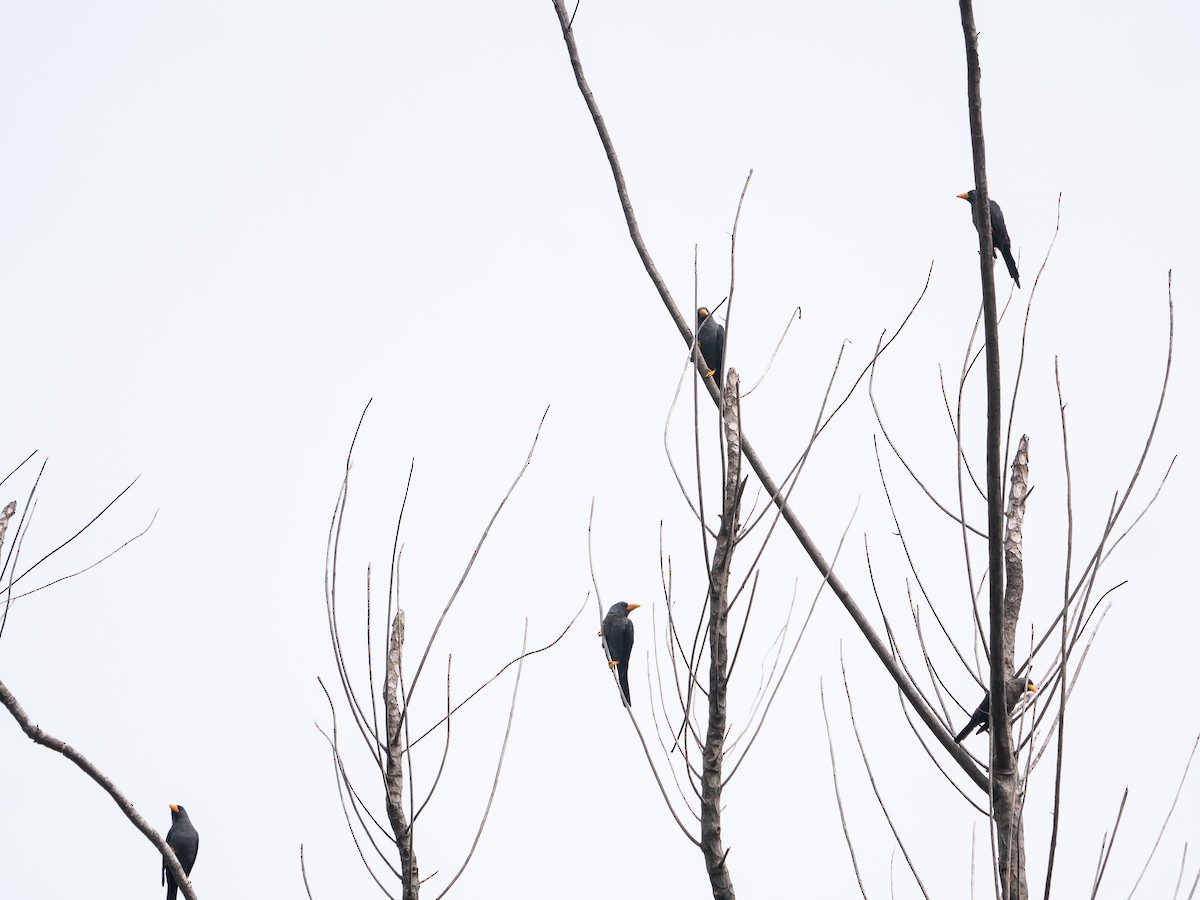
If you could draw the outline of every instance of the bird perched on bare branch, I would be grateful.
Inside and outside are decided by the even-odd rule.
[[[703,307],[697,311],[697,341],[705,363],[708,367],[707,375],[712,376],[719,391],[723,386],[723,367],[725,344],[725,329],[712,318],[708,309]]]
[[[174,852],[185,873],[189,875],[195,863],[198,851],[198,834],[184,808],[180,805],[170,804],[172,823],[165,840]],[[169,871],[164,857],[161,882],[167,885],[166,900],[176,900],[178,886],[173,875]]]
[[[602,623],[601,634],[606,645],[610,668],[616,668],[625,706],[631,706],[628,676],[629,665],[634,641],[634,626],[628,614],[638,608],[641,604],[618,602],[609,609]]]
[[[1002,212],[995,200],[989,198],[990,216],[993,246],[993,257],[998,250],[1003,256],[1010,276],[1019,289],[1020,283],[1017,265],[1012,253],[1010,239]],[[979,224],[976,213],[974,189],[956,196],[961,199],[967,200],[971,205],[973,221],[978,232]]]
[[[982,701],[973,713],[969,722],[955,738],[955,743],[961,743],[971,730],[977,727],[976,734],[990,730],[990,695],[985,695]],[[1022,696],[1027,692],[1036,692],[1037,688],[1032,681],[1024,677],[1015,677],[1007,682],[1005,686],[1005,699],[1007,712],[1011,713]]]

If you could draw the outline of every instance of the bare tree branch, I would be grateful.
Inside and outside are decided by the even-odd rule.
[[[300,845],[300,864],[303,882],[306,890],[306,894],[309,900],[314,900],[308,880],[304,857],[304,851],[303,844]]]
[[[548,406],[542,416],[525,461],[511,485],[484,528],[469,561],[432,631],[414,675],[408,687],[405,704],[406,709],[439,631],[473,567],[492,527],[520,481],[531,464],[534,451],[549,410]]]
[[[820,688],[822,711],[825,723],[836,800],[844,836],[850,855],[858,886],[864,900],[868,900],[847,823],[838,780],[836,766],[836,761],[825,701],[822,678],[822,683]]]
[[[39,559],[11,581],[8,590],[11,591],[12,586],[19,582],[34,571],[45,562],[78,538],[105,515],[139,480],[140,476],[128,484],[85,524],[69,537],[47,552]]]
[[[143,833],[164,858],[164,862],[186,900],[197,900],[197,895],[173,850],[159,833],[149,824],[111,780],[81,753],[65,742],[49,734],[34,723],[8,688],[0,680],[0,702],[10,713],[27,736],[36,743],[62,755],[74,764],[111,796],[118,807],[136,828]]]
[[[449,719],[450,715],[459,711],[468,703],[493,683],[509,668],[527,658],[550,649],[557,645],[573,626],[586,606],[587,597],[584,602],[560,634],[551,641],[543,646],[527,652],[507,662],[492,676],[456,705],[447,714],[432,725],[423,733],[412,741],[412,746],[414,746]]]
[[[0,605],[8,604],[36,593],[83,574],[97,567],[149,532],[157,517],[157,510],[144,529],[126,540],[118,546],[90,564],[73,572],[56,578],[51,581],[1,601]],[[0,533],[0,545],[3,541],[3,533]],[[15,507],[15,503],[9,505]]]
[[[1107,832],[1102,843],[1101,852],[1090,898],[1095,900],[1112,851],[1112,847],[1115,843],[1116,836],[1128,796],[1128,788],[1125,788],[1110,837]]]
[[[498,759],[492,786],[479,826],[470,848],[461,866],[441,893],[437,895],[437,900],[441,900],[450,890],[469,864],[477,847],[492,807],[496,794],[511,731],[522,670],[528,633],[528,620],[526,620],[521,654],[514,682],[513,693],[504,737]]]
[[[1197,747],[1200,747],[1200,737],[1194,742],[1173,800],[1145,863],[1127,898],[1132,898],[1150,865],[1176,807],[1191,766],[1196,754]]]
[[[929,895],[912,860],[910,855],[901,838],[881,795],[870,765],[857,725],[844,659],[839,652],[843,681],[851,723],[869,781],[878,803],[909,868],[923,896],[929,900]]]

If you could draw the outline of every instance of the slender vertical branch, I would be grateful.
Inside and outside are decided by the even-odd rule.
[[[1004,523],[1001,446],[1003,428],[997,303],[994,279],[993,241],[987,181],[981,93],[981,72],[978,41],[971,0],[960,0],[960,12],[966,50],[968,105],[975,183],[974,216],[978,232],[984,320],[987,394],[986,458],[987,466],[989,569],[989,619],[991,747],[990,787],[998,844],[998,862],[1004,900],[1024,900],[1027,896],[1021,843],[1022,833],[1016,810],[1017,775],[1005,700],[1005,685],[1011,669],[1014,635],[1006,632],[1006,625],[1016,618],[1005,613],[1004,556]]]
[[[1060,412],[1066,491],[1066,556],[1064,564],[1063,605],[1060,634],[1060,671],[1063,686],[1059,694],[1059,707],[1056,731],[1057,750],[1056,754],[1054,798],[1044,893],[1044,900],[1050,900],[1050,894],[1056,854],[1058,832],[1061,821],[1061,797],[1065,731],[1065,708],[1067,700],[1068,654],[1068,616],[1071,597],[1070,584],[1074,529],[1073,516],[1072,483],[1066,419],[1066,407],[1063,397],[1057,357],[1055,363],[1055,378]]]
[[[831,762],[831,771],[833,779],[834,790],[843,832],[860,892],[864,899],[868,899],[847,823],[838,780],[835,755],[825,701],[825,697],[822,682],[820,692],[822,711],[826,729],[828,746]]]

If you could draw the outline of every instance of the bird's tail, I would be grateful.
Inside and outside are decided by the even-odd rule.
[[[956,744],[960,744],[968,734],[975,723],[972,721],[958,733],[954,739]]]
[[[623,665],[619,667],[619,684],[624,697],[625,706],[631,706],[630,689],[628,679],[627,668]]]
[[[170,878],[167,888],[166,900],[176,900],[177,892],[177,886],[173,878]]]
[[[1016,262],[1009,247],[1000,248],[1009,273],[1017,288],[1021,288],[1019,275]]]

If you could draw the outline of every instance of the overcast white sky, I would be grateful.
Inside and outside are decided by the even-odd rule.
[[[686,353],[630,245],[598,139],[575,85],[550,2],[516,4],[44,3],[0,6],[0,265],[5,371],[0,470],[37,455],[0,493],[23,506],[40,462],[49,460],[22,558],[30,563],[72,533],[135,476],[139,483],[95,528],[23,583],[28,588],[92,562],[156,519],[149,533],[95,571],[14,603],[0,646],[0,676],[39,724],[87,754],[165,831],[170,803],[186,804],[203,839],[193,880],[201,897],[300,896],[299,844],[318,900],[376,896],[343,826],[326,745],[313,724],[329,718],[316,678],[333,676],[322,594],[325,539],[352,430],[367,399],[375,398],[356,452],[341,588],[355,643],[366,563],[384,573],[410,459],[417,464],[405,525],[401,591],[412,643],[426,636],[550,406],[532,466],[499,521],[436,646],[415,722],[436,720],[450,652],[455,696],[463,696],[518,651],[526,617],[533,646],[555,637],[588,595],[587,514],[595,498],[594,553],[604,603],[635,601],[634,712],[650,730],[645,654],[664,615],[659,568],[660,521],[681,608],[695,610],[705,585],[697,530],[663,454],[663,425]],[[1071,707],[1057,886],[1068,897],[1087,884],[1125,786],[1131,793],[1108,877],[1109,897],[1128,894],[1161,824],[1200,726],[1194,694],[1199,598],[1189,562],[1199,539],[1196,410],[1197,11],[1190,4],[980,3],[989,179],[1021,258],[1024,304],[1052,238],[1061,191],[1063,224],[1034,300],[1016,427],[1033,442],[1023,634],[1046,627],[1062,597],[1064,542],[1062,454],[1053,379],[1056,356],[1069,406],[1078,566],[1139,455],[1164,369],[1168,269],[1174,269],[1175,363],[1165,414],[1132,505],[1141,509],[1174,454],[1180,457],[1158,503],[1107,563],[1100,590],[1122,581]],[[765,383],[744,405],[745,430],[779,475],[802,448],[839,349],[845,347],[840,396],[884,329],[894,329],[934,269],[928,295],[877,375],[876,395],[893,435],[941,499],[954,501],[954,452],[937,378],[958,373],[978,303],[976,239],[961,192],[972,186],[961,29],[956,5],[608,2],[583,2],[574,27],[590,80],[620,153],[644,234],[679,303],[691,306],[693,246],[700,246],[699,301],[713,307],[728,291],[728,231],[747,170],[755,169],[740,226],[735,321],[727,362],[757,381],[792,309],[803,309]],[[987,897],[986,827],[943,782],[909,732],[881,669],[835,599],[824,596],[753,755],[726,793],[725,840],[735,884],[743,897],[852,896],[857,891],[835,806],[818,688],[824,678],[849,820],[871,895],[916,896],[858,760],[839,677],[843,651],[874,773],[932,897],[967,897],[973,838],[979,848],[975,896]],[[597,648],[594,602],[560,645],[526,664],[501,786],[479,849],[454,895],[600,898],[705,896],[703,863],[665,811]],[[97,787],[0,720],[0,895],[31,900],[84,892],[98,900],[160,896],[158,856]],[[878,428],[861,392],[821,440],[793,501],[829,554],[858,506],[838,569],[871,609],[865,535],[885,610],[903,621],[911,579],[893,533],[871,447]],[[417,856],[436,896],[471,842],[491,779],[512,680],[501,681],[456,723],[445,785],[420,824]],[[961,538],[883,455],[927,589],[969,647]],[[731,721],[744,723],[760,664],[793,595],[809,600],[818,582],[794,539],[779,532],[766,556]],[[1185,843],[1200,836],[1200,782],[1187,784],[1140,895],[1170,896]],[[1036,770],[1027,812],[1033,882],[1041,884],[1053,772]],[[944,643],[932,651],[947,683],[971,704],[978,690]],[[1020,337],[1015,316],[1005,324],[1005,380],[1011,386]],[[690,391],[669,440],[688,460]],[[982,464],[982,415],[967,414],[969,451]],[[437,759],[419,761],[418,784],[429,785]],[[703,404],[702,432],[712,440],[715,413]]]

